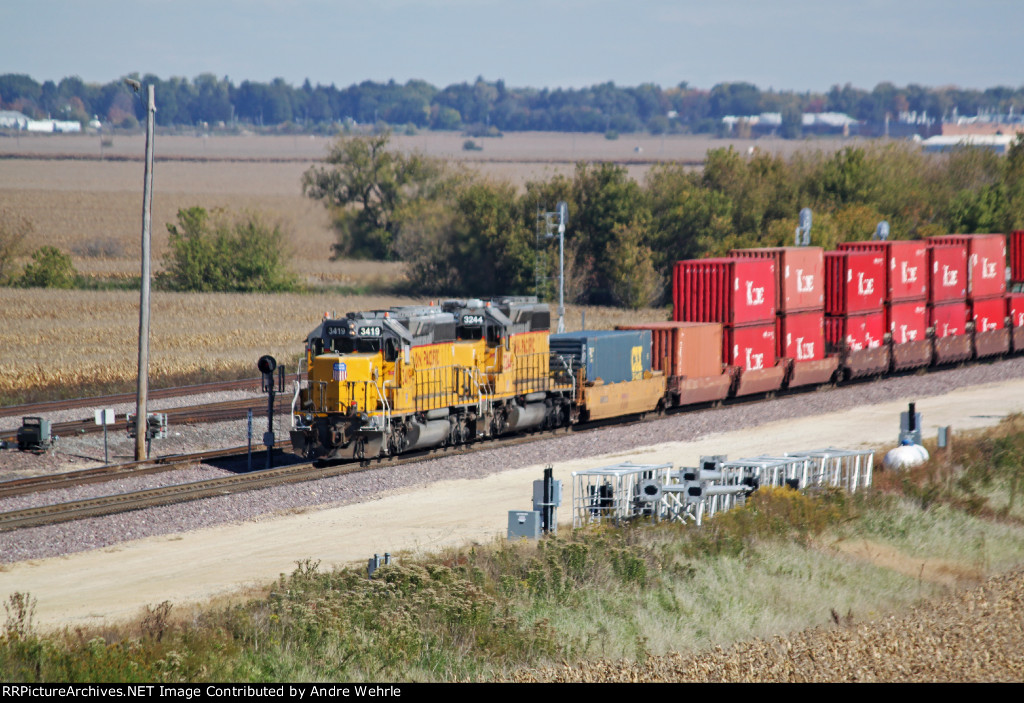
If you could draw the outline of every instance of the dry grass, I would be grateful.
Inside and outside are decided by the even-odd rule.
[[[601,661],[522,671],[511,677],[515,682],[761,682],[1019,682],[1024,664],[1024,621],[1022,617],[1024,573],[1019,570],[995,577],[973,590],[958,592],[941,601],[921,605],[904,614],[864,624],[837,614],[835,623],[787,635],[745,641],[726,648],[719,647],[696,654],[673,654],[649,657],[642,661]]]
[[[0,398],[33,398],[56,394],[70,396],[132,387],[137,369],[138,293],[130,291],[68,291],[0,289],[0,307],[6,311],[8,319],[18,323],[0,326],[0,358],[4,358],[5,372],[0,379]],[[324,312],[380,308],[413,300],[364,296],[355,298],[327,295],[297,295],[188,294],[157,291],[152,295],[151,383],[154,387],[179,382],[184,378],[252,377],[258,357],[270,353],[293,370],[308,332],[314,328]]]

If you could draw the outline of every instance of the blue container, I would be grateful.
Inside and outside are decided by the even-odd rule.
[[[594,330],[550,335],[551,354],[571,360],[573,372],[582,367],[585,371],[585,380],[593,382],[600,379],[607,383],[615,383],[642,379],[645,373],[651,370],[651,332],[647,330]],[[552,359],[552,369],[563,368],[558,359]]]

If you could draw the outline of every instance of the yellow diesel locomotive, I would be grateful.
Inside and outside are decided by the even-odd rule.
[[[293,407],[292,447],[306,457],[327,459],[367,459],[417,449],[455,445],[480,438],[541,427],[560,427],[571,423],[575,380],[568,374],[552,375],[548,341],[550,314],[546,305],[528,297],[490,300],[452,300],[440,306],[408,306],[379,311],[349,313],[342,319],[326,318],[306,339],[306,378],[300,383]]]

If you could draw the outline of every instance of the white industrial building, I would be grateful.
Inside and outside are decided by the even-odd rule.
[[[35,120],[31,119],[22,113],[15,111],[0,111],[0,129],[13,129],[30,132],[43,133],[77,133],[83,131],[80,122],[72,120],[57,120],[53,119]]]
[[[0,129],[17,129],[22,130],[27,129],[27,125],[30,120],[26,115],[16,111],[4,111],[0,110]]]
[[[1000,154],[1006,154],[1017,135],[981,134],[961,134],[959,135],[939,135],[931,137],[921,142],[922,148],[927,152],[942,152],[964,147],[985,148]]]

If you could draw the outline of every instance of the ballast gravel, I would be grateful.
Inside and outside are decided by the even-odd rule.
[[[672,414],[656,420],[580,433],[559,434],[531,443],[462,455],[443,456],[400,467],[386,467],[337,477],[48,526],[0,534],[0,564],[57,556],[111,545],[140,538],[182,532],[238,521],[256,521],[275,515],[362,502],[389,491],[428,484],[437,480],[478,478],[506,470],[628,450],[665,442],[695,440],[714,432],[758,426],[766,422],[803,417],[902,399],[917,399],[946,393],[958,388],[1024,377],[1024,357],[920,374],[908,374],[871,383],[859,383],[825,391],[794,394],[769,400]],[[191,482],[230,474],[225,469],[205,466],[8,499],[0,501],[0,512],[133,490]],[[102,434],[63,441],[49,459],[20,454],[17,468],[4,465],[18,452],[0,451],[0,479],[85,468],[103,457]],[[245,445],[246,421],[178,428],[173,448],[162,444],[160,454]],[[287,417],[274,424],[279,443],[287,443]],[[61,454],[81,457],[79,465],[58,464]],[[254,421],[253,435],[260,438],[267,420]],[[33,459],[45,468],[27,466]],[[75,411],[79,417],[91,412]]]

